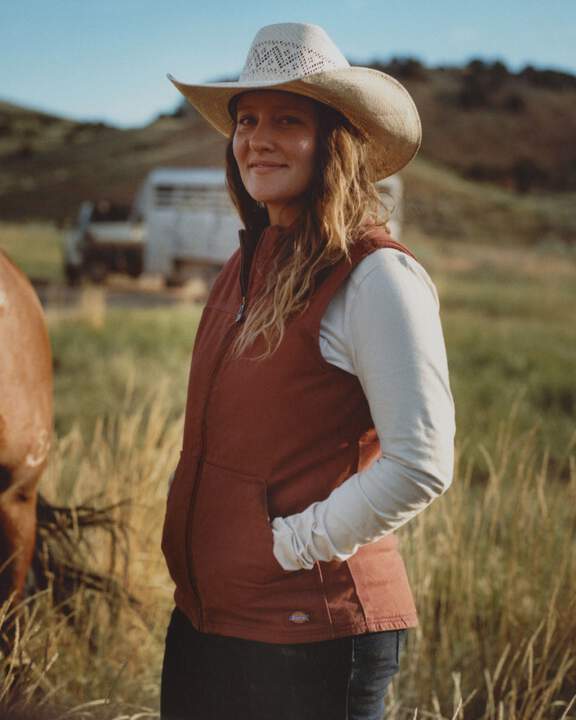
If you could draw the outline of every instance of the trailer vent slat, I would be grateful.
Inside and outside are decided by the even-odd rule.
[[[155,190],[154,203],[157,208],[175,208],[193,211],[230,212],[233,208],[230,200],[226,191],[209,187],[178,184],[180,185],[156,185]]]

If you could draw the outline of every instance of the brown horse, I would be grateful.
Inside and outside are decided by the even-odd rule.
[[[34,290],[25,276],[0,249],[0,604],[12,595],[21,596],[34,551],[36,530],[37,485],[47,461],[52,431],[52,369],[50,345],[43,312]]]

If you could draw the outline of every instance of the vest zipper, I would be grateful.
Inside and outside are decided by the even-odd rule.
[[[253,262],[254,257],[253,256],[252,261],[248,266],[246,263],[246,256],[247,252],[245,246],[242,251],[241,259],[240,274],[241,303],[235,318],[235,322],[238,323],[242,321],[244,317],[246,307],[250,272]]]
[[[242,321],[244,317],[244,315],[246,304],[246,297],[242,297],[242,300],[235,318],[235,323],[238,323]]]
[[[234,324],[228,328],[221,345],[220,353],[217,357],[208,380],[208,386],[202,411],[201,432],[198,464],[191,496],[186,526],[186,543],[191,536],[191,531],[193,524],[193,518],[204,461],[207,429],[206,422],[206,413],[211,393],[216,376],[223,362],[224,358],[239,325],[244,318],[251,272],[256,253],[255,253],[249,266],[245,266],[245,252],[242,252],[240,275],[240,281],[242,300],[234,320]],[[200,595],[196,588],[194,581],[195,576],[193,554],[191,548],[187,564],[189,584],[195,599],[199,615],[199,630],[202,631],[204,627],[204,613]]]

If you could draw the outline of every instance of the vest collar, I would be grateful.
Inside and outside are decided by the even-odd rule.
[[[239,243],[243,252],[253,252],[260,241],[268,243],[271,242],[275,242],[281,235],[284,228],[279,225],[267,225],[262,231],[256,230],[248,230],[244,228],[239,230]]]
[[[282,235],[283,227],[278,225],[272,225],[264,228],[263,232],[243,229],[239,230],[239,238],[241,254],[240,282],[241,295],[244,303],[247,296],[249,277],[252,271],[256,272],[259,276],[262,274],[262,268],[269,263],[274,254],[277,242]],[[256,263],[253,262],[256,257]]]

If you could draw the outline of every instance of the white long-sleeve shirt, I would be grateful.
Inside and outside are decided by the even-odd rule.
[[[368,402],[381,446],[381,456],[368,468],[351,476],[322,501],[314,503],[300,513],[272,520],[274,556],[285,570],[311,569],[316,561],[346,560],[361,546],[394,531],[421,511],[436,497],[446,490],[452,480],[455,418],[436,288],[425,269],[415,260],[401,251],[385,248],[373,252],[359,263],[331,301],[321,322],[320,350],[327,361],[358,377]]]

